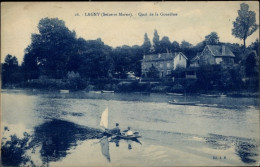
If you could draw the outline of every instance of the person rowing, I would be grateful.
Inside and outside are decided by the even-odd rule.
[[[110,130],[109,132],[116,135],[121,135],[120,128],[119,129],[119,125],[120,124],[116,123],[116,127],[115,128]]]

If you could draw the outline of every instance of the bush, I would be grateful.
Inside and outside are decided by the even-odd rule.
[[[178,84],[174,85],[170,90],[170,92],[177,93],[184,93],[184,87],[182,85]]]
[[[156,86],[152,88],[151,91],[156,92],[167,92],[171,89],[170,88],[169,86]]]

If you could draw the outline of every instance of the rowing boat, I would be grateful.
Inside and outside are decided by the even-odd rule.
[[[136,140],[137,138],[141,138],[141,137],[138,132],[134,132],[133,135],[126,135],[125,131],[123,131],[123,132],[119,134],[113,133],[108,129],[108,108],[106,108],[102,114],[101,117],[100,125],[104,131],[103,134],[106,136],[111,136],[115,138],[117,138],[129,140]]]

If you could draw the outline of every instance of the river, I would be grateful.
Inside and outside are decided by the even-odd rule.
[[[255,98],[208,97],[194,96],[172,96],[163,94],[119,93],[112,93],[104,94],[96,92],[89,93],[83,92],[60,93],[55,91],[21,90],[2,90],[1,95],[2,125],[2,166],[32,165],[41,166],[195,166],[223,166],[254,166],[259,164],[259,100]],[[123,131],[129,126],[142,136],[138,141],[114,140],[100,136],[100,116],[107,106],[109,110],[109,128],[114,128],[117,122]],[[202,104],[209,104],[213,107],[199,106],[190,106],[172,105],[167,102],[172,99],[183,101],[198,101]]]

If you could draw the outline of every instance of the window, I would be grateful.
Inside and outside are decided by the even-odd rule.
[[[170,68],[170,63],[167,63],[167,68]]]
[[[172,73],[171,72],[170,70],[167,70],[167,75]]]
[[[163,68],[163,63],[160,63],[160,68]]]
[[[179,60],[181,60],[181,55],[179,55]]]

